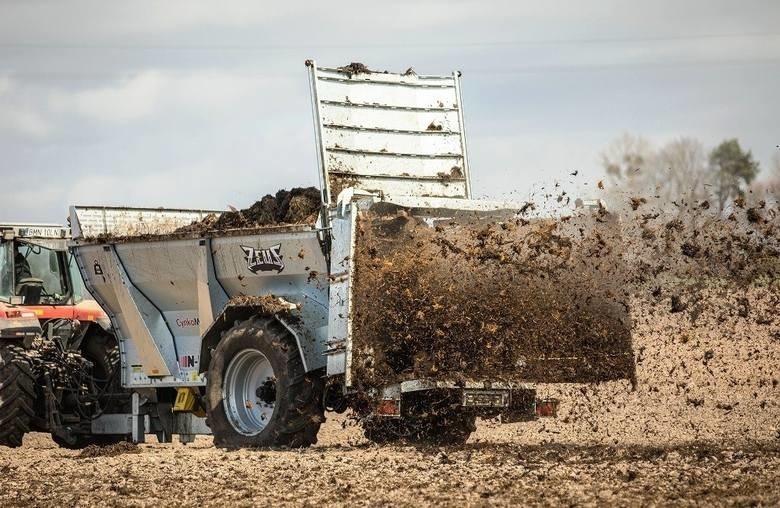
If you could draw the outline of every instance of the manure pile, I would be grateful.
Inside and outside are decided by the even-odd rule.
[[[246,209],[224,212],[219,215],[209,214],[201,220],[177,229],[173,233],[204,233],[210,231],[219,231],[231,229],[242,229],[295,224],[312,224],[316,221],[321,205],[321,197],[320,190],[314,187],[299,188],[295,187],[288,191],[283,189],[278,191],[275,195],[268,194]]]

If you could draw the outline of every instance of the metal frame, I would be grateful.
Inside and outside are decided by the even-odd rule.
[[[463,157],[463,170],[466,188],[466,199],[471,199],[471,193],[470,176],[468,158],[465,123],[464,119],[463,104],[460,81],[461,81],[461,71],[453,72],[453,77],[455,82],[456,90],[459,102],[458,112],[461,137],[460,135]]]
[[[317,158],[320,171],[319,175],[320,181],[322,200],[325,207],[331,202],[330,189],[326,167],[326,155],[324,145],[322,141],[321,136],[323,125],[320,114],[318,93],[316,84],[318,79],[316,61],[312,59],[304,61],[309,73],[310,93],[315,131],[315,141],[317,148]],[[322,214],[323,223],[324,228],[328,226],[328,219],[327,214]]]

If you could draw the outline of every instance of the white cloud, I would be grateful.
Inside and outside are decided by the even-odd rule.
[[[0,76],[0,131],[4,131],[22,135],[28,137],[40,138],[48,134],[52,128],[45,118],[33,109],[27,106],[18,92],[18,88],[15,81],[10,76]]]
[[[119,2],[106,2],[102,0],[78,0],[70,2],[53,1],[49,2],[31,1],[4,3],[0,8],[0,25],[3,33],[17,36],[27,34],[35,38],[43,36],[90,37],[106,37],[150,34],[180,30],[200,26],[240,26],[271,18],[279,11],[278,6],[271,7],[249,0],[216,4],[210,1],[195,1],[167,0],[163,2],[151,0],[139,0]],[[43,23],[42,19],[56,20],[56,23]]]
[[[4,95],[9,94],[13,89],[14,85],[10,77],[6,76],[0,76],[0,98]]]
[[[142,72],[117,84],[75,92],[56,91],[51,93],[50,102],[54,110],[74,113],[102,121],[122,123],[156,115],[171,109],[189,109],[193,111],[218,110],[242,100],[257,87],[257,79],[246,77],[206,72],[189,75],[173,75],[154,70]]]
[[[54,92],[52,96],[52,103],[55,109],[74,112],[84,115],[100,119],[119,121],[133,120],[151,114],[157,110],[163,85],[163,79],[155,72],[145,72],[114,87],[105,87],[87,90],[69,94],[61,92]]]
[[[8,129],[14,130],[25,135],[35,137],[42,137],[48,134],[51,130],[51,125],[40,115],[30,110],[19,110],[9,109],[0,113],[0,125]]]

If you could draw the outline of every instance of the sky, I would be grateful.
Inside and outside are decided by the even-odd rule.
[[[569,174],[577,169],[579,190],[603,177],[598,154],[623,132],[641,135],[659,145],[681,135],[700,139],[707,148],[734,136],[767,168],[780,149],[780,1],[658,0],[653,2],[599,1],[398,1],[390,2],[132,1],[82,1],[2,0],[0,10],[0,221],[64,222],[71,204],[204,208],[246,207],[266,193],[295,186],[318,185],[318,171],[305,59],[314,57],[320,65],[333,67],[356,61],[373,68],[402,72],[411,66],[420,74],[446,74],[460,69],[473,192],[476,197],[517,199],[559,181],[571,186]]]

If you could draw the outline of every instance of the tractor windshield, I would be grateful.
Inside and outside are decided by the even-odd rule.
[[[24,295],[26,291],[25,286],[35,286],[40,287],[40,297],[37,302],[32,301],[24,303],[35,305],[34,303],[55,305],[65,303],[69,297],[68,273],[64,258],[64,253],[55,250],[51,250],[39,245],[17,242],[13,253],[15,293]]]

